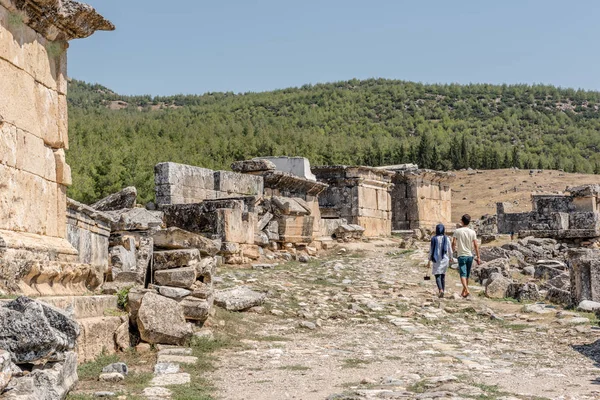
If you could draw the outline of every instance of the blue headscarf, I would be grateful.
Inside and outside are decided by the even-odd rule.
[[[445,233],[445,226],[442,224],[438,224],[436,227],[436,232],[435,236],[431,240],[431,261],[438,262],[437,248],[438,244],[438,237],[443,235],[442,242],[441,257],[442,259],[447,252],[447,243],[448,239]]]

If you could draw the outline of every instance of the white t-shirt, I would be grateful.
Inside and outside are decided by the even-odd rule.
[[[467,227],[462,227],[455,230],[453,237],[456,241],[457,257],[473,257],[473,242],[477,237],[475,231]]]

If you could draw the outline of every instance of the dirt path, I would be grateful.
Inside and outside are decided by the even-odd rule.
[[[459,290],[458,276],[453,270],[447,278],[448,294],[442,301],[436,297],[433,281],[422,281],[427,268],[421,267],[424,251],[399,250],[393,240],[354,245],[355,249],[334,253],[331,257],[304,264],[291,263],[268,270],[221,270],[222,281],[220,287],[245,284],[255,289],[269,292],[269,300],[262,309],[237,315],[234,321],[216,320],[217,325],[239,324],[243,346],[219,351],[218,369],[207,376],[218,388],[218,397],[225,399],[301,399],[305,400],[382,398],[529,399],[600,399],[599,375],[600,345],[591,346],[600,336],[600,330],[588,323],[581,324],[581,317],[550,307],[538,307],[543,314],[524,312],[523,305],[504,301],[491,301],[475,294],[470,300],[456,299]]]

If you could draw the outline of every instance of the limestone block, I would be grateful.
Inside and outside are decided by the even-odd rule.
[[[213,304],[214,299],[212,296],[207,299],[201,299],[193,296],[189,296],[180,301],[180,304],[183,310],[183,313],[186,320],[193,320],[202,323],[208,318],[209,312]]]
[[[217,257],[206,257],[201,260],[196,266],[196,271],[197,279],[202,282],[207,284],[212,282],[213,277],[216,273],[217,265]]]
[[[306,215],[304,216],[286,216],[288,215],[278,218],[280,240],[284,242],[295,243],[309,243],[313,240],[312,236],[314,231],[314,217]]]
[[[177,249],[179,250],[157,251],[154,252],[154,270],[157,271],[176,268],[189,266],[194,268],[200,261],[200,252],[196,249]]]
[[[111,217],[111,229],[114,231],[133,231],[148,230],[154,228],[161,228],[164,224],[162,217],[162,212],[154,212],[141,208],[134,208],[132,209],[124,209],[116,211],[107,211],[106,214]]]
[[[57,192],[58,188],[56,183],[48,181],[36,175],[0,164],[0,212],[0,229],[26,232],[43,235],[58,237],[59,229],[58,224],[66,224],[66,218],[59,221]],[[31,206],[32,199],[35,199],[35,208]],[[62,208],[66,209],[66,199]]]
[[[50,88],[64,94],[66,93],[66,88],[58,84],[58,80],[66,65],[66,46],[60,42],[51,42],[25,24],[18,25],[10,23],[10,12],[0,5],[0,58],[9,61],[14,65],[33,77],[37,81]],[[48,48],[53,50],[49,53]],[[61,53],[56,54],[57,50]]]
[[[259,220],[259,221],[257,225],[257,229],[258,231],[262,231],[273,218],[273,214],[269,213],[271,212],[266,212]]]
[[[113,280],[117,278],[118,275],[124,272],[137,272],[137,264],[135,242],[131,236],[126,239],[129,244],[127,247],[121,245],[112,247],[109,250],[111,272]]]
[[[193,334],[191,327],[185,321],[183,309],[179,303],[174,300],[152,293],[146,293],[143,298],[137,316],[137,323],[140,333],[141,339],[149,343],[162,344],[183,345]]]
[[[260,258],[260,254],[261,255],[259,246],[252,244],[244,244],[242,245],[241,246],[242,256],[248,258],[252,260],[256,260]]]
[[[12,167],[16,167],[17,163],[17,130],[16,126],[0,121],[0,164]]]
[[[271,171],[276,169],[276,165],[272,162],[268,160],[264,159],[256,159],[252,160],[239,161],[232,163],[231,168],[234,172],[243,173],[247,173],[267,171]]]
[[[11,356],[9,352],[4,350],[0,350],[0,391],[4,390],[10,381],[12,377]]]
[[[367,237],[388,236],[391,235],[391,219],[383,219],[367,217],[357,217],[349,219],[349,223],[350,222],[354,224],[359,225],[365,228],[364,236]]]
[[[33,77],[4,60],[0,60],[0,75],[2,79],[0,83],[0,98],[5,99],[0,104],[0,113],[4,120],[44,140],[47,145],[54,148],[66,148],[66,122],[60,119],[66,117],[66,97],[47,87],[35,81]]]
[[[571,266],[571,298],[573,304],[578,304],[585,300],[596,301],[600,301],[600,250],[584,249],[571,249],[568,254]]]
[[[281,214],[288,215],[308,215],[311,211],[310,207],[301,199],[297,198],[281,197],[277,196],[273,196],[271,199],[273,205]]]
[[[99,355],[103,353],[110,354],[114,354],[116,349],[115,338],[115,334],[119,328],[123,323],[120,317],[116,316],[96,317],[80,319],[78,322],[81,328],[81,333],[77,345],[78,362],[81,363],[92,361]]]
[[[159,293],[163,296],[171,298],[176,300],[180,300],[183,298],[192,294],[192,291],[187,289],[173,287],[163,286],[159,286],[158,289]]]
[[[59,149],[54,151],[55,173],[57,183],[67,186],[72,185],[71,167],[66,163],[64,149]]]
[[[154,244],[157,248],[170,249],[197,249],[201,255],[210,256],[216,255],[219,250],[219,247],[216,242],[203,236],[175,227],[169,227],[169,228],[157,231],[153,233]]]
[[[63,296],[41,297],[36,300],[64,310],[68,309],[73,313],[73,317],[78,320],[88,318],[103,316],[106,309],[117,309],[117,296],[107,295],[96,295],[92,296]]]
[[[223,192],[228,194],[226,197],[249,195],[254,196],[262,196],[264,188],[263,178],[260,176],[240,174],[240,173],[225,171],[216,171],[214,174],[214,180],[215,184],[214,189],[219,192]]]
[[[154,272],[154,278],[155,282],[159,285],[178,287],[185,288],[190,288],[196,279],[196,268],[192,266],[188,267],[162,270]]]
[[[130,321],[133,325],[137,325],[137,318],[139,309],[143,298],[146,293],[157,293],[153,290],[134,287],[129,290],[128,294],[126,310],[130,313]]]
[[[317,180],[315,175],[311,171],[310,163],[308,159],[303,157],[288,157],[282,156],[280,157],[272,157],[256,158],[253,160],[263,160],[272,163],[277,171],[288,173],[298,177],[314,181]]]

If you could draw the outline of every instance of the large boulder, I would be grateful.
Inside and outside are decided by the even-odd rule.
[[[499,258],[493,260],[489,262],[483,263],[481,265],[473,264],[472,274],[472,278],[477,282],[482,283],[486,280],[490,278],[494,274],[499,274],[508,277],[510,274],[510,267],[509,260],[505,258]]]
[[[135,187],[126,187],[126,188],[116,193],[110,195],[91,205],[91,207],[97,210],[102,211],[114,211],[124,209],[130,209],[135,207],[137,198],[137,191]]]
[[[51,362],[41,365],[36,365],[29,374],[16,378],[12,379],[5,393],[0,396],[4,400],[64,400],[68,393],[78,383],[77,368],[77,355],[73,352],[66,352],[63,361],[57,362]]]
[[[237,287],[223,290],[215,292],[215,303],[216,305],[229,311],[240,311],[248,309],[252,307],[261,305],[266,300],[266,294],[254,291],[245,286]]]
[[[0,308],[0,348],[9,351],[13,360],[16,364],[33,362],[41,360],[59,360],[64,358],[64,353],[74,349],[80,332],[79,324],[63,311],[47,304],[24,297],[20,297]]]
[[[488,262],[496,259],[503,258],[508,258],[508,251],[499,247],[482,247],[480,250],[480,257],[483,262]]]
[[[201,299],[193,296],[189,296],[181,300],[180,304],[183,309],[185,319],[189,320],[193,320],[199,323],[203,323],[208,317],[210,309],[213,304],[213,296],[206,299]]]
[[[137,324],[142,340],[149,343],[159,344],[184,345],[188,339],[192,336],[192,330],[185,320],[182,306],[177,301],[149,292],[144,295],[139,309],[137,315]]]
[[[494,298],[498,299],[507,297],[507,292],[512,282],[511,280],[505,277],[499,273],[493,273],[488,280],[485,290],[486,296],[490,298]]]
[[[213,256],[217,254],[220,248],[220,243],[198,234],[194,233],[175,227],[169,227],[169,228],[159,230],[153,233],[154,243],[155,247],[159,248],[172,250],[177,249],[198,249],[203,256]]]
[[[520,302],[527,301],[537,301],[541,299],[541,296],[538,289],[537,285],[531,282],[529,283],[515,283],[511,284],[508,288],[506,297],[510,297],[515,299]]]

